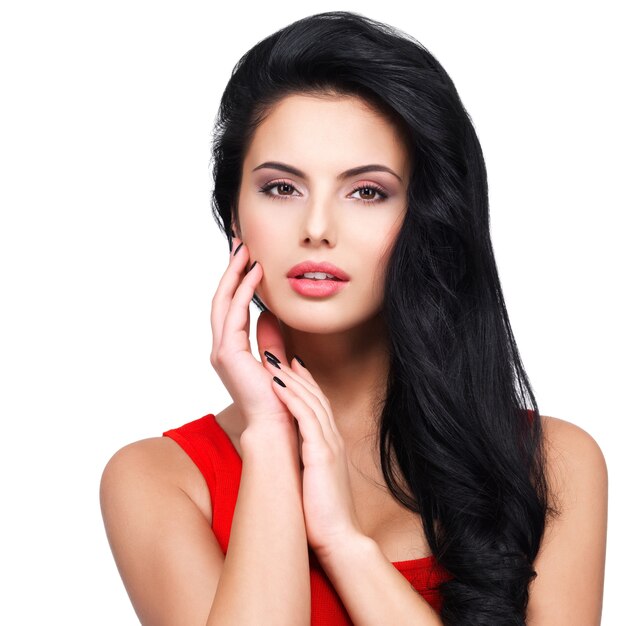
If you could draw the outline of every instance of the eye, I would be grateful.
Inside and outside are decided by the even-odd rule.
[[[366,183],[354,189],[351,195],[357,192],[366,191],[368,192],[368,195],[374,195],[378,193],[381,197],[379,199],[371,198],[356,198],[363,202],[368,203],[373,203],[380,202],[386,199],[388,196],[381,187],[375,184],[371,183]]]
[[[280,191],[291,190],[295,190],[294,186],[285,181],[275,181],[266,184],[259,189],[259,192],[264,194],[272,199],[276,199],[280,200],[288,198],[293,196],[293,194],[289,194],[279,193],[280,194],[271,193],[272,190],[276,188]]]
[[[272,199],[283,200],[295,196],[291,192],[295,191],[295,187],[287,181],[281,180],[268,183],[262,186],[258,191]],[[358,192],[367,191],[369,196],[375,197],[363,198],[363,197],[356,199],[365,203],[375,203],[380,202],[388,198],[388,195],[381,187],[374,183],[365,183],[355,188],[351,193],[351,196]],[[278,189],[278,193],[272,193],[273,189]],[[376,193],[381,197],[376,200]]]

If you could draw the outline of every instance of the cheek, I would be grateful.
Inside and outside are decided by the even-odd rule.
[[[267,210],[263,210],[253,205],[244,205],[240,210],[240,221],[242,230],[243,240],[248,247],[252,256],[256,256],[262,258],[272,247],[276,248],[276,240],[280,238],[280,220],[275,220]]]
[[[378,241],[371,248],[376,251],[372,255],[372,259],[377,259],[372,264],[372,271],[373,281],[377,287],[374,288],[381,288],[385,280],[388,266],[390,259],[397,237],[399,229],[397,229],[388,236],[384,242]]]
[[[390,256],[398,236],[401,226],[401,220],[394,222],[386,221],[376,225],[376,227],[362,230],[363,235],[359,243],[360,252],[364,258],[372,259],[372,265],[378,266],[384,264]]]
[[[257,191],[251,190],[240,194],[239,214],[243,235],[252,241],[258,241],[259,245],[263,245],[268,241],[273,241],[285,236],[293,231],[294,223],[296,216],[295,212],[289,210],[289,201],[273,200]]]

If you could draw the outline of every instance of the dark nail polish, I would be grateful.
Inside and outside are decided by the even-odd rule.
[[[233,232],[235,231],[231,229],[230,233],[231,233],[232,238],[235,238],[236,236],[235,232]]]
[[[273,379],[275,381],[283,387],[286,387],[285,383],[279,378],[275,376]]]
[[[250,267],[247,273],[251,271],[254,267],[256,265],[257,261],[254,261],[254,262]]]
[[[301,359],[301,358],[294,354],[294,357],[301,366],[306,368],[305,364],[304,363]]]
[[[273,365],[275,367],[279,369],[282,369],[275,360],[268,358],[267,361]]]
[[[233,256],[236,255],[239,250],[243,244],[243,242],[241,242],[235,250],[235,251],[233,255]]]
[[[270,359],[272,359],[279,363],[281,363],[280,359],[279,359],[269,351],[265,350],[264,353],[264,355]]]

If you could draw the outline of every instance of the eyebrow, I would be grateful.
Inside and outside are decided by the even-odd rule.
[[[351,168],[339,174],[337,178],[341,180],[364,173],[376,171],[382,171],[390,173],[394,176],[402,183],[402,179],[393,170],[386,166],[379,164],[369,164],[352,168]],[[268,161],[259,165],[252,170],[253,172],[260,169],[265,168],[274,169],[286,172],[307,180],[306,174],[300,170],[284,163],[273,161]]]

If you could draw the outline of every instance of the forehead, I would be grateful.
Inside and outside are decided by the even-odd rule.
[[[255,131],[245,160],[253,166],[263,160],[281,160],[307,167],[318,167],[323,163],[329,170],[344,169],[367,162],[383,162],[407,176],[409,156],[405,137],[398,126],[364,100],[355,96],[325,96],[294,94],[284,98],[276,104]]]

